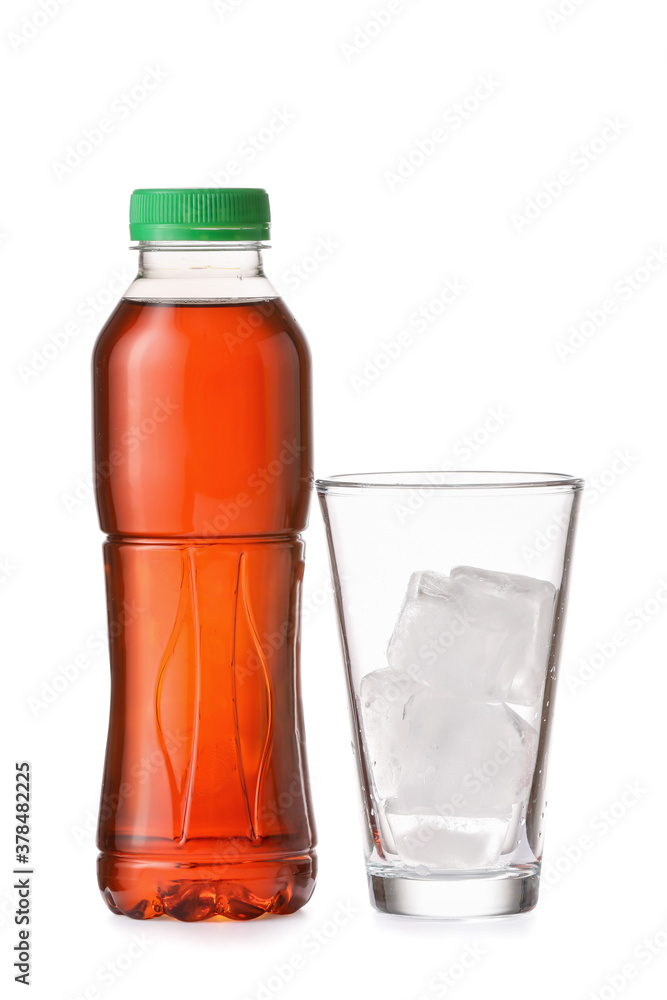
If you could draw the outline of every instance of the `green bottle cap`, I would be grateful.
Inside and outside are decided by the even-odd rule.
[[[260,188],[183,188],[179,189],[138,189],[133,192],[130,203],[130,233],[132,241],[263,241],[270,237],[270,210],[267,192]]]

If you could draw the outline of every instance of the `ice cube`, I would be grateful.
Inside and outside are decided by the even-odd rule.
[[[395,840],[397,854],[404,863],[415,865],[423,865],[429,868],[445,870],[490,868],[498,862],[509,824],[507,819],[476,817],[444,817],[431,814],[404,815],[387,813],[387,817]]]
[[[391,668],[403,672],[410,670],[418,677],[428,683],[437,684],[442,678],[442,662],[447,659],[450,670],[454,669],[455,655],[473,623],[467,616],[458,594],[456,585],[448,577],[432,571],[418,571],[411,575],[402,607],[387,649],[387,659]]]
[[[377,797],[382,800],[394,794],[398,787],[402,771],[401,764],[409,735],[409,725],[405,718],[405,711],[411,700],[424,687],[414,677],[410,670],[403,671],[385,668],[366,674],[361,680],[359,698],[359,710],[365,758],[370,771]]]
[[[502,844],[501,854],[505,854],[512,853],[518,846],[520,842],[523,825],[523,821],[525,814],[526,801],[522,801],[514,804],[504,843]]]
[[[388,808],[400,813],[434,812],[444,815],[499,817],[510,819],[514,804],[523,800],[531,784],[538,743],[537,732],[515,712],[505,705],[483,703],[437,694],[427,688],[413,694],[404,712],[401,740],[393,749],[398,764],[399,782]]]
[[[430,571],[412,573],[400,614],[388,645],[387,655],[390,668],[402,671],[412,668],[426,683],[443,692],[484,701],[506,702],[534,706],[539,702],[547,669],[556,591],[550,583],[528,577],[466,567],[455,567],[449,577]]]
[[[441,868],[483,867],[497,863],[502,853],[513,850],[534,772],[538,741],[536,731],[509,707],[454,698],[425,689],[412,695],[404,713],[403,723],[409,726],[398,753],[400,779],[396,791],[386,802],[386,819],[399,855],[405,862]]]
[[[476,629],[488,629],[487,649],[489,661],[493,660],[503,688],[509,683],[508,691],[502,695],[501,700],[521,705],[534,706],[539,702],[545,681],[553,631],[556,591],[550,582],[522,575],[512,574],[461,566],[452,569],[450,579],[467,611],[476,622]]]

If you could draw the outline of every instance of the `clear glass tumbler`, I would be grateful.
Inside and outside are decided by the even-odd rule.
[[[380,911],[415,916],[459,918],[508,914],[531,910],[537,902],[544,835],[545,789],[555,688],[575,524],[583,480],[553,473],[455,472],[410,472],[337,476],[316,482],[327,531],[347,677],[367,837],[366,854],[371,900]]]

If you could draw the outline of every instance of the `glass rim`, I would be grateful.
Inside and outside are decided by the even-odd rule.
[[[325,495],[332,492],[352,490],[381,490],[396,491],[422,489],[449,491],[453,492],[467,490],[493,491],[516,490],[529,492],[536,489],[560,491],[564,489],[578,491],[584,488],[585,482],[582,478],[560,473],[482,470],[434,470],[430,471],[412,471],[339,474],[314,481],[318,494]]]

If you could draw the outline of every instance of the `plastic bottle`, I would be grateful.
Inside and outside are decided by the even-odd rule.
[[[299,534],[306,525],[312,479],[309,351],[301,331],[262,271],[261,255],[270,227],[268,196],[262,189],[135,190],[131,201],[130,230],[139,250],[139,272],[100,335],[93,353],[96,493],[105,554],[111,667],[110,718],[98,833],[100,890],[112,911],[141,919],[167,914],[182,920],[200,920],[219,914],[236,919],[297,911],[313,892],[316,867],[299,689],[299,618],[304,546]]]

